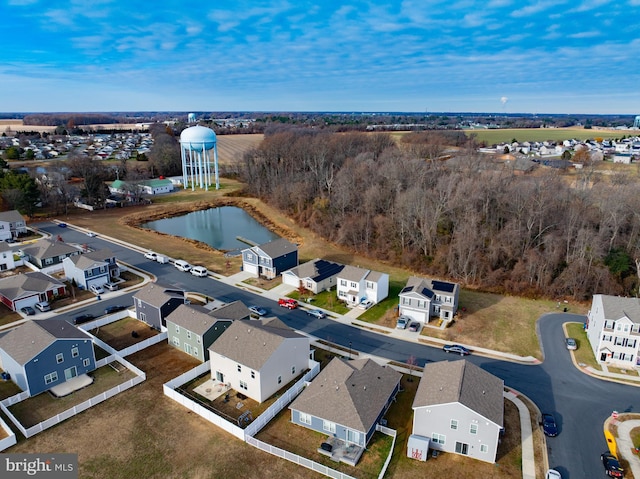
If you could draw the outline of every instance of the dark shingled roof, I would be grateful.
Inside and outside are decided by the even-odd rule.
[[[503,428],[504,404],[503,394],[504,386],[503,381],[470,362],[463,360],[456,361],[446,361],[427,364],[424,369],[423,376],[417,389],[413,404],[413,409],[443,404],[458,403],[462,404]]]
[[[328,277],[338,274],[345,266],[342,264],[336,263],[322,259],[314,259],[289,270],[290,271],[299,278],[309,278],[316,282],[320,282]]]
[[[290,409],[296,410],[336,423],[354,430],[366,433],[373,425],[397,386],[402,375],[398,372],[389,367],[380,366],[371,359],[361,359],[347,361],[336,357],[332,360],[290,405]]]

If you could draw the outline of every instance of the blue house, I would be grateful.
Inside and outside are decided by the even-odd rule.
[[[251,273],[258,277],[264,277],[268,279],[273,279],[285,271],[298,266],[298,250],[297,246],[283,238],[279,238],[270,242],[248,248],[242,251],[243,265],[243,271]]]
[[[120,272],[115,256],[110,249],[102,249],[80,255],[71,256],[63,259],[63,264],[65,275],[68,279],[74,279],[79,286],[87,290],[92,285],[101,286],[119,276]]]
[[[87,373],[95,369],[95,357],[92,340],[89,335],[65,321],[53,319],[27,321],[18,327],[0,336],[0,366],[22,390],[29,392],[30,396],[34,396],[77,376]]]
[[[292,422],[327,435],[334,448],[341,443],[360,451],[355,457],[353,463],[357,460],[376,430],[376,426],[383,417],[400,388],[401,374],[389,367],[381,366],[369,359],[345,360],[335,357],[290,405]]]

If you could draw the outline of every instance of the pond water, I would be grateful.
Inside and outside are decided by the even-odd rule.
[[[236,238],[241,236],[258,244],[265,243],[280,237],[267,229],[241,208],[232,206],[223,206],[189,213],[181,216],[153,221],[142,224],[142,227],[159,232],[192,239],[205,243],[216,249],[228,251],[246,248],[250,246]]]

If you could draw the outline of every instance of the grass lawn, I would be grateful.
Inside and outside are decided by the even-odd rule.
[[[575,359],[578,364],[589,366],[597,370],[601,370],[602,368],[597,362],[587,337],[586,331],[584,330],[583,323],[567,323],[565,326],[568,337],[571,337],[575,339],[577,344],[577,349],[573,353]]]
[[[89,374],[95,379],[92,384],[65,397],[57,398],[46,392],[34,396],[12,406],[8,408],[24,427],[28,428],[106,391],[136,376],[128,368],[119,373],[107,364]]]
[[[90,331],[94,335],[118,351],[126,348],[134,344],[138,343],[158,334],[157,331],[141,321],[130,317],[125,318]],[[137,337],[132,336],[133,331],[137,332]]]
[[[330,291],[323,291],[315,295],[308,290],[304,295],[300,295],[300,291],[292,291],[288,296],[301,302],[304,302],[308,304],[312,307],[322,308],[336,313],[342,315],[347,314],[350,310],[343,301],[338,300],[335,289]],[[311,301],[307,301],[310,297]]]
[[[608,130],[573,128],[532,128],[528,129],[483,129],[465,130],[466,136],[475,135],[478,142],[484,141],[489,145],[510,142],[515,138],[518,142],[531,141],[560,141],[572,139],[586,140],[598,137],[605,139],[620,138],[631,133],[618,130]]]
[[[11,380],[5,381],[0,379],[0,401],[20,393],[23,391]]]
[[[633,444],[636,449],[640,449],[640,427],[637,427],[632,429],[630,434]]]

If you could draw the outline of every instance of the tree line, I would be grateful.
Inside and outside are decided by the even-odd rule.
[[[541,168],[529,175],[518,175],[513,169],[498,167],[477,153],[473,145],[460,146],[454,157],[445,153],[452,140],[434,132],[408,134],[403,141],[397,142],[387,134],[330,133],[325,131],[291,130],[267,135],[259,147],[247,153],[239,174],[246,183],[248,192],[281,209],[301,224],[332,242],[356,252],[407,267],[421,274],[444,277],[491,291],[534,296],[541,295],[584,299],[595,293],[632,295],[638,292],[638,265],[640,261],[640,197],[637,193],[638,178],[618,175],[600,179],[593,168],[585,168],[577,182],[555,170]]]

